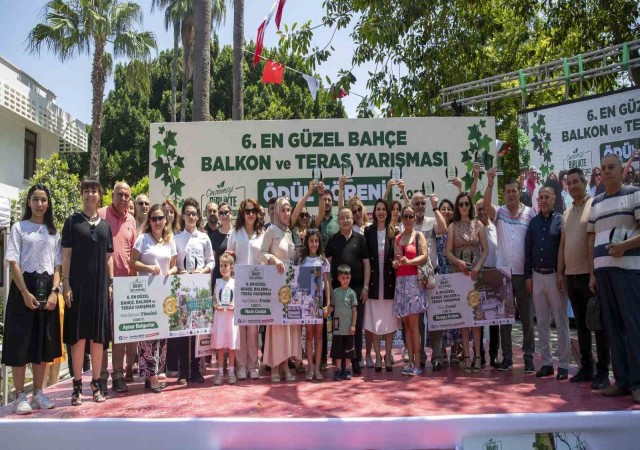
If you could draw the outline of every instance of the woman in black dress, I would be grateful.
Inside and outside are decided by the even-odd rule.
[[[227,249],[228,238],[232,227],[232,212],[230,206],[225,202],[221,202],[218,210],[219,222],[219,227],[210,234],[215,263],[213,273],[213,282],[215,286],[215,280],[216,280],[222,277],[219,269],[219,258]]]
[[[11,367],[16,396],[13,408],[15,414],[29,414],[34,409],[49,409],[54,407],[54,403],[45,396],[42,390],[46,364],[61,356],[59,308],[57,295],[59,291],[61,256],[60,238],[53,221],[52,206],[49,191],[45,186],[36,183],[28,192],[25,210],[22,220],[12,226],[5,259],[10,265],[12,277],[6,311],[2,363]],[[26,363],[32,363],[34,393],[30,403],[24,390]]]
[[[105,402],[105,396],[101,389],[100,376],[103,349],[109,345],[112,333],[111,328],[109,299],[113,274],[113,267],[111,256],[113,249],[112,237],[109,224],[98,216],[97,209],[103,191],[99,181],[87,179],[81,183],[82,201],[82,211],[67,218],[62,231],[64,295],[66,305],[63,337],[65,343],[71,345],[72,363],[74,371],[72,405],[76,406],[82,404],[82,365],[85,341],[89,339],[92,370],[91,386],[94,402]]]

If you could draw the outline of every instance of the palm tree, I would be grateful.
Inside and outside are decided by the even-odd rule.
[[[192,121],[206,121],[210,120],[209,107],[210,73],[210,41],[212,21],[212,5],[211,0],[194,0],[195,26],[194,59],[193,90]]]
[[[58,56],[63,62],[77,55],[93,53],[92,71],[91,75],[93,95],[92,102],[92,138],[90,160],[90,176],[99,179],[100,161],[100,144],[102,127],[101,123],[105,82],[113,67],[113,58],[126,57],[136,61],[147,61],[152,50],[157,48],[154,33],[147,31],[137,31],[136,27],[142,23],[141,7],[135,2],[122,2],[118,0],[50,0],[43,9],[43,22],[36,25],[30,32],[27,40],[30,53],[39,53],[43,45]],[[111,45],[111,54],[108,50],[107,45]]]
[[[233,0],[234,8],[233,53],[234,51],[233,70],[233,89],[232,116],[233,120],[242,120],[244,115],[243,106],[243,46],[244,24],[244,0]]]
[[[153,13],[154,7],[165,8],[165,29],[169,30],[170,24],[173,28],[174,44],[172,58],[172,66],[171,83],[172,87],[171,102],[171,121],[176,122],[177,81],[178,59],[181,21],[182,19],[180,11],[181,8],[175,6],[177,0],[152,0],[151,9]]]

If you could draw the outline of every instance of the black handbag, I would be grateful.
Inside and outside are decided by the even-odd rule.
[[[586,315],[586,326],[590,331],[595,332],[603,331],[602,308],[598,293],[596,293],[590,297],[587,304]]]

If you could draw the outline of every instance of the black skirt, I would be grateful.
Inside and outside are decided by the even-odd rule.
[[[29,363],[39,364],[52,361],[62,355],[60,314],[58,303],[53,311],[37,309],[33,310],[27,308],[16,284],[12,281],[10,288],[6,311],[4,339],[2,353],[2,363],[10,367],[21,367]],[[28,291],[35,295],[37,277],[47,277],[47,298],[51,291],[54,277],[46,274],[41,275],[33,273],[22,273]]]

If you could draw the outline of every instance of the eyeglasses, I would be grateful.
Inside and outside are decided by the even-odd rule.
[[[258,209],[256,208],[245,208],[244,210],[244,214],[247,215],[255,215],[258,213]]]
[[[197,217],[198,213],[197,212],[189,211],[190,212],[185,212],[184,214],[185,216],[193,218],[193,217]]]
[[[90,236],[93,242],[97,242],[98,240],[96,232],[96,226],[97,225],[93,224],[91,225],[90,226]]]
[[[310,217],[309,213],[300,213],[299,217],[302,219],[306,219]]]
[[[462,201],[458,203],[459,207],[469,207],[470,205],[470,203],[466,201]]]
[[[403,219],[408,220],[412,220],[416,217],[415,216],[414,214],[408,215],[409,214],[404,214],[402,217]]]
[[[137,202],[136,202],[138,206],[149,206],[150,204],[149,202],[139,201]]]
[[[360,207],[358,208],[354,208],[352,211],[353,214],[360,213],[362,213],[363,209]]]
[[[414,205],[417,206],[426,206],[426,202],[415,202]]]
[[[231,213],[231,211],[220,211],[219,214],[219,216],[225,217]]]
[[[161,222],[165,220],[165,216],[152,216],[154,217],[150,217],[150,219],[151,221],[156,223]]]
[[[597,177],[600,177],[601,175],[601,173],[595,173],[596,178]]]

